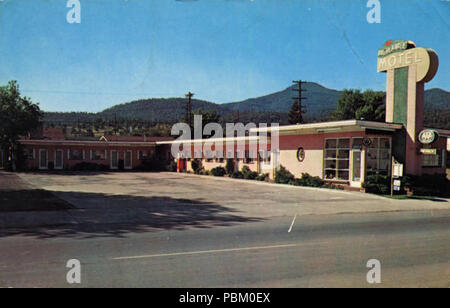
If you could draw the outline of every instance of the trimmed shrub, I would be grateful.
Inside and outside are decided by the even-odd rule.
[[[377,194],[389,194],[390,192],[390,177],[385,175],[375,174],[377,175],[371,175],[367,176],[366,180],[362,185],[362,187],[366,189],[366,192]]]
[[[191,162],[191,167],[195,174],[199,174],[200,170],[202,170],[201,161],[198,159],[193,159]]]
[[[72,171],[108,171],[109,169],[109,167],[105,165],[101,164],[85,162],[82,162],[75,165],[71,168],[69,169]]]
[[[233,172],[231,175],[232,179],[233,178],[243,179],[243,175],[242,172],[238,171],[239,172]]]
[[[321,187],[324,185],[324,181],[319,177],[314,177],[307,173],[302,173],[302,176],[300,180],[303,182],[304,186],[315,187]]]
[[[213,176],[219,176],[223,177],[226,173],[226,169],[222,167],[218,167],[211,169],[211,171],[210,171]]]
[[[259,174],[255,179],[255,180],[260,181],[268,181],[269,177],[269,174],[267,173],[263,174]]]
[[[177,172],[177,165],[175,161],[173,160],[171,160],[167,166],[167,171],[172,172]]]
[[[289,182],[294,180],[295,179],[294,175],[287,170],[286,169],[285,167],[281,166],[280,167],[276,172],[275,175],[275,182],[278,183],[285,184],[289,184]]]
[[[425,174],[427,175],[417,176],[409,175],[402,177],[402,183],[403,187],[413,192],[414,195],[433,196],[450,197],[450,182],[444,174]]]
[[[243,166],[241,171],[244,179],[254,180],[255,179],[258,177],[258,173],[256,172],[252,172],[248,166]]]
[[[202,175],[206,175],[208,176],[212,174],[211,171],[206,170],[202,168],[200,170],[199,169],[197,174]]]
[[[231,175],[235,172],[235,167],[233,159],[227,159],[226,162],[226,167],[225,165],[226,173],[226,174]]]

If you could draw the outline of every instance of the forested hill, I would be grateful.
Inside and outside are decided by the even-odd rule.
[[[45,112],[45,122],[62,123],[68,124],[70,123],[92,121],[98,118],[111,120],[115,118],[128,119],[137,119],[151,122],[172,123],[178,121],[186,112],[186,98],[154,98],[139,100],[113,106],[98,113],[65,113]],[[242,101],[223,104],[217,104],[202,100],[192,99],[192,109],[202,109],[203,111],[216,110],[224,120],[234,120],[238,117],[237,112],[241,121],[250,121],[269,122],[278,119],[282,124],[285,120],[292,103],[292,99],[296,94],[292,86],[281,91],[263,96]],[[307,98],[304,102],[307,112],[304,117],[308,121],[326,120],[332,111],[336,110],[336,103],[342,91],[325,88],[317,83],[309,82],[303,86],[307,91],[302,94]],[[425,91],[425,106],[427,123],[431,121],[440,127],[450,127],[448,116],[450,109],[450,92],[435,88]]]

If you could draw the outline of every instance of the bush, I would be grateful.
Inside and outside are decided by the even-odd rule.
[[[233,159],[227,159],[226,162],[226,167],[225,165],[226,173],[226,174],[231,175],[235,172],[235,168]]]
[[[263,174],[261,174],[257,176],[255,180],[260,181],[268,181],[269,177],[269,174],[267,173]]]
[[[226,173],[226,169],[222,167],[217,167],[212,169],[211,170],[211,174],[214,176],[219,176],[223,177]]]
[[[416,195],[431,196],[435,196],[450,197],[450,181],[446,177],[446,175],[436,174],[432,175],[427,173],[426,175],[418,176],[408,175],[402,178],[402,183],[403,187],[408,189]]]
[[[167,166],[167,171],[172,172],[177,172],[177,163],[173,160],[171,160]]]
[[[195,174],[199,174],[200,170],[202,170],[201,161],[198,159],[193,159],[191,162],[191,167]]]
[[[73,171],[105,171],[109,170],[109,167],[105,165],[101,164],[85,162],[82,162],[75,165],[71,168],[69,168]]]
[[[295,179],[294,175],[287,170],[286,169],[285,167],[281,166],[280,167],[276,172],[275,175],[275,182],[277,183],[284,184],[288,184]]]
[[[136,170],[143,171],[150,171],[154,172],[165,171],[171,171],[175,172],[177,171],[177,167],[176,162],[172,160],[168,165],[167,161],[159,159],[160,158],[151,158],[143,161],[142,162],[136,169]],[[119,168],[120,170],[120,165]]]
[[[242,174],[244,179],[254,180],[255,179],[258,177],[258,173],[256,172],[252,172],[248,166],[243,166],[242,170],[241,171]]]
[[[302,173],[302,176],[300,180],[303,184],[303,186],[316,187],[320,187],[324,186],[324,181],[319,177],[314,177],[307,173]]]
[[[199,169],[197,174],[202,175],[206,175],[208,176],[212,174],[211,171],[206,170],[202,168],[200,170]]]
[[[375,174],[376,175],[371,175],[367,176],[366,180],[362,185],[362,187],[366,189],[366,192],[377,194],[390,194],[390,177],[385,175]]]
[[[239,172],[233,172],[231,175],[232,179],[233,178],[243,179],[243,175],[242,172],[238,171]]]

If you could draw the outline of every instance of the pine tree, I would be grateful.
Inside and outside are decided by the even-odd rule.
[[[300,110],[299,103],[298,101],[294,101],[292,105],[288,115],[288,120],[289,124],[299,124],[303,123],[303,118],[302,113]]]

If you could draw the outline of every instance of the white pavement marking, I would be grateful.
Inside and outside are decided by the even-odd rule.
[[[254,250],[275,249],[279,248],[283,248],[296,247],[301,245],[299,244],[284,244],[286,245],[281,245],[263,246],[257,247],[237,248],[214,250],[197,251],[191,252],[170,253],[164,254],[144,255],[138,256],[120,257],[112,258],[112,260],[127,260],[134,259],[153,258],[160,257],[177,256],[190,255],[205,254],[225,252],[245,251]]]
[[[289,234],[291,232],[295,222],[297,215],[297,213],[294,217],[290,227],[288,231]]]

